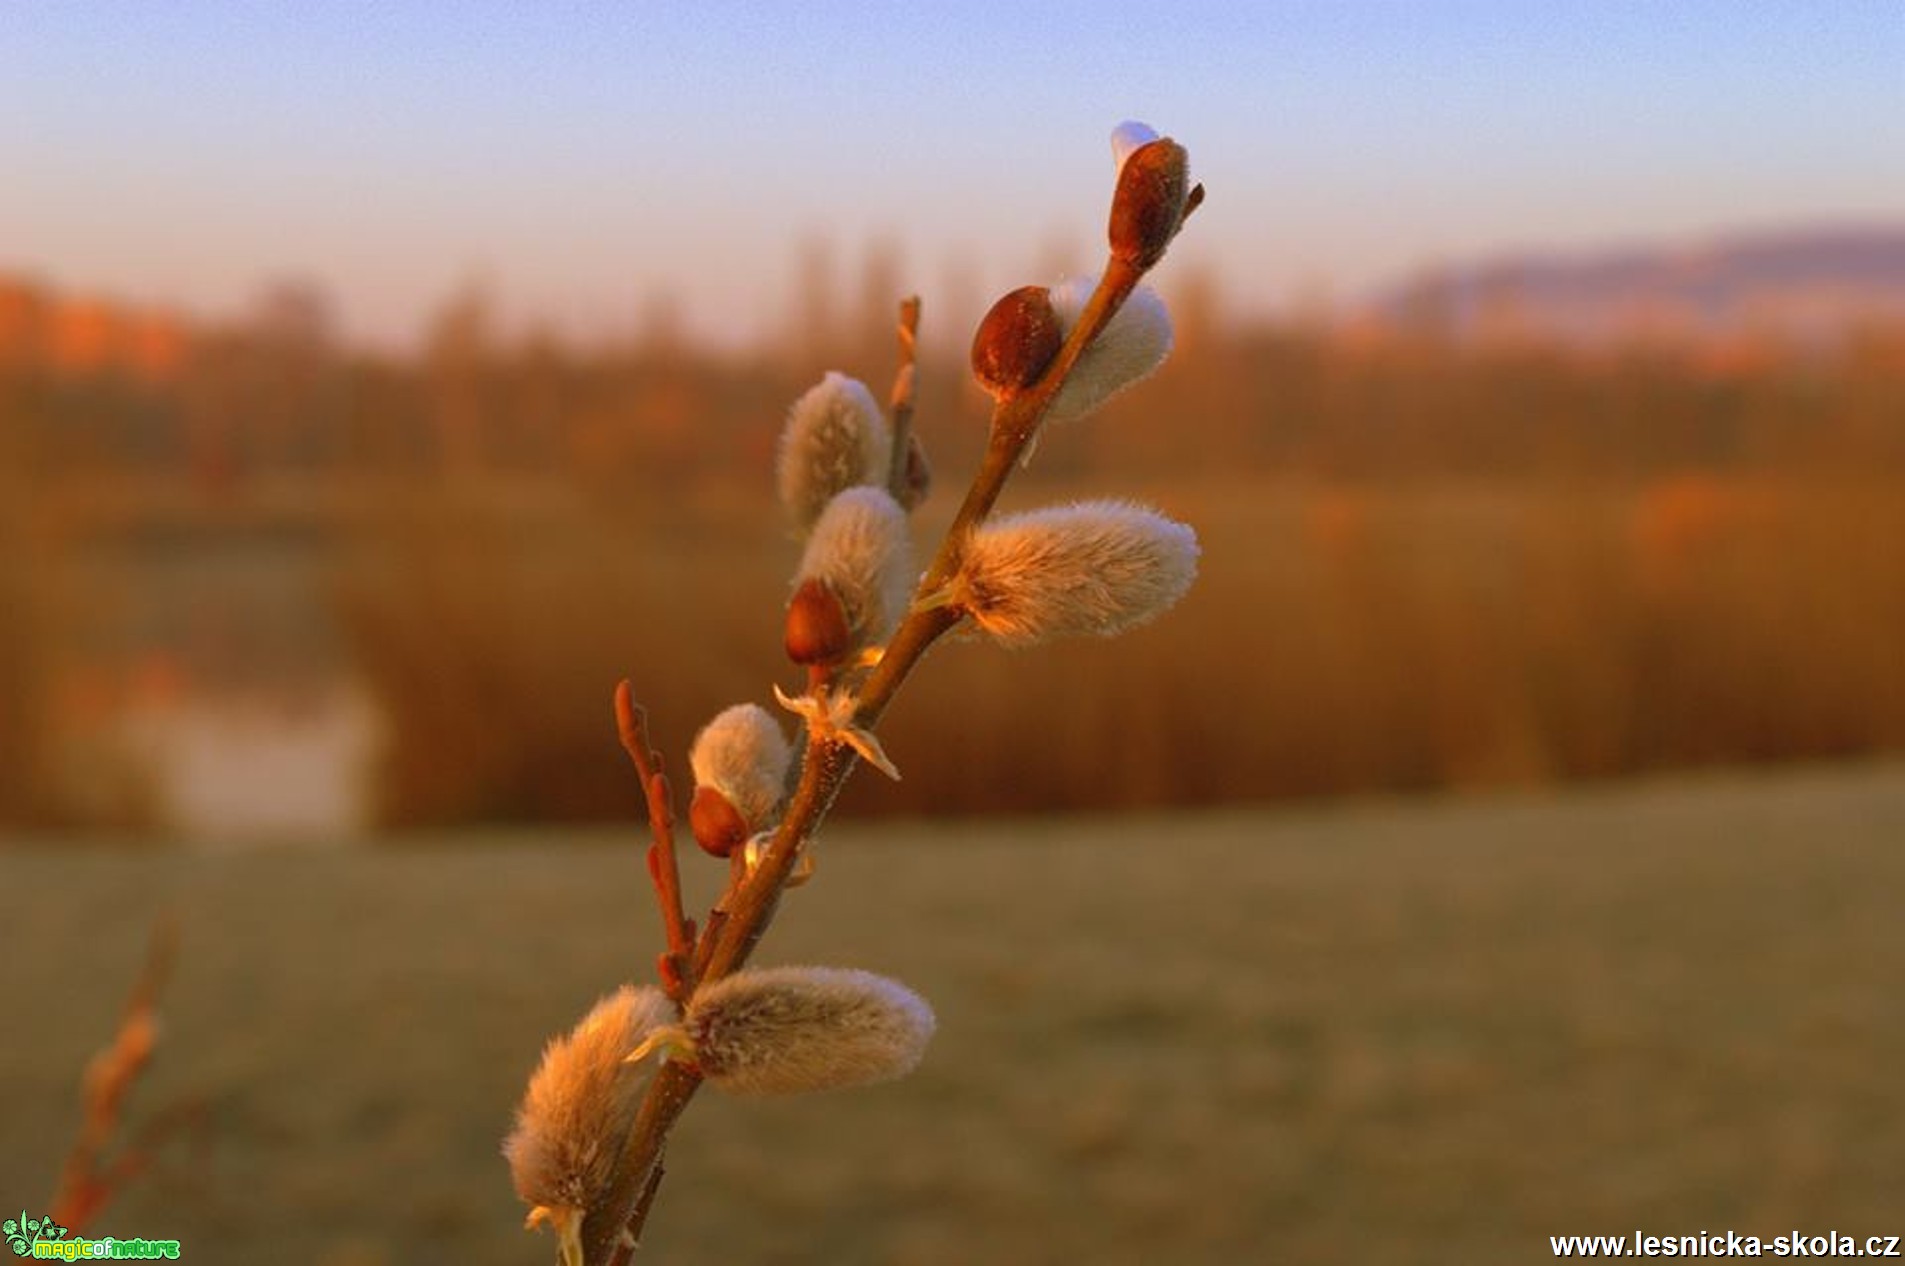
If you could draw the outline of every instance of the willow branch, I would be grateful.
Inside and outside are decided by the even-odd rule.
[[[963,618],[958,610],[919,601],[919,597],[939,590],[959,572],[966,536],[988,516],[1084,351],[1112,319],[1144,275],[1146,268],[1113,254],[1079,319],[1050,366],[1033,385],[1002,400],[994,411],[988,448],[980,468],[916,592],[915,603],[860,690],[855,723],[870,731],[928,649]],[[773,919],[798,855],[832,805],[859,758],[848,745],[809,734],[799,781],[769,847],[752,870],[736,866],[695,952],[691,966],[700,982],[715,981],[743,967]],[[666,1136],[701,1083],[699,1072],[683,1061],[665,1061],[655,1074],[624,1145],[610,1189],[584,1220],[582,1238],[586,1262],[624,1266],[638,1239],[651,1205]],[[1203,200],[1200,185],[1184,214]],[[902,346],[910,346],[902,309]]]
[[[618,1263],[626,1263],[636,1247],[664,1175],[666,1167],[660,1155],[651,1168],[637,1201],[635,1211],[630,1220],[616,1259]]]
[[[701,981],[717,980],[741,968],[770,925],[799,851],[829,810],[859,758],[845,743],[810,738],[799,781],[771,844],[752,872],[736,871],[689,966]],[[995,410],[986,457],[916,593],[936,591],[958,572],[965,536],[990,512],[1084,349],[1104,328],[1140,280],[1143,270],[1114,257],[1054,362],[1035,385],[1002,401]],[[699,1076],[681,1062],[665,1062],[656,1074],[625,1145],[611,1188],[584,1222],[583,1241],[587,1262],[620,1263],[646,1218],[644,1197],[668,1132],[699,1084]],[[941,606],[920,606],[904,620],[861,691],[857,722],[870,730],[925,652],[961,619],[960,612]]]
[[[1002,401],[995,410],[986,457],[916,593],[932,593],[956,576],[966,536],[989,513],[1086,346],[1100,333],[1140,280],[1143,271],[1114,257],[1054,362],[1035,385]],[[843,743],[812,743],[799,785],[769,849],[733,903],[707,966],[707,978],[717,979],[741,967],[767,928],[799,849],[829,809],[858,758]],[[960,621],[960,612],[941,606],[919,606],[904,620],[861,690],[855,721],[871,731],[905,680],[932,644]]]
[[[599,1203],[585,1214],[581,1235],[586,1262],[625,1266],[639,1239],[660,1180],[660,1154],[666,1136],[699,1087],[702,1075],[688,1061],[664,1060],[657,1071],[640,1106],[612,1184]]]

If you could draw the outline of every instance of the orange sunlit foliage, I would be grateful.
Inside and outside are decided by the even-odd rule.
[[[1701,338],[1657,320],[1631,340],[1571,346],[1542,337],[1507,296],[1467,332],[1449,327],[1432,287],[1399,316],[1228,326],[1207,279],[1183,301],[1184,337],[1172,364],[1093,419],[1054,430],[1013,495],[1023,505],[1118,487],[1198,526],[1205,574],[1173,619],[1115,645],[1077,644],[994,663],[949,647],[892,713],[890,747],[945,753],[849,797],[862,810],[1030,809],[1102,803],[1107,776],[1143,803],[1535,782],[1729,761],[1809,758],[1905,748],[1905,329],[1870,322],[1836,343],[1793,345],[1751,330]],[[824,363],[788,347],[717,357],[671,336],[595,348],[499,337],[480,295],[459,296],[415,359],[340,346],[320,292],[286,288],[245,324],[218,329],[8,282],[0,291],[0,584],[19,619],[0,631],[0,755],[42,771],[35,814],[127,822],[159,800],[132,752],[113,747],[128,718],[186,709],[210,692],[362,682],[382,717],[376,811],[386,824],[625,815],[627,785],[605,718],[607,683],[632,674],[659,727],[682,738],[719,706],[761,694],[779,662],[776,619],[792,549],[775,551],[769,486],[774,438],[787,404],[827,368],[846,368],[882,389],[894,352],[868,314],[815,302],[789,338],[830,351]],[[958,363],[923,362],[918,417],[946,500],[973,466],[985,432],[983,402]],[[28,812],[0,789],[0,820]]]
[[[1712,552],[1740,539],[1774,521],[1780,511],[1780,492],[1762,483],[1723,479],[1707,472],[1673,477],[1645,488],[1634,510],[1631,531],[1639,579],[1649,587],[1662,592],[1671,591],[1710,564]]]
[[[0,279],[0,364],[25,365],[37,361],[41,355],[40,339],[44,321],[45,299],[35,287],[23,282]]]
[[[24,280],[0,277],[0,364],[20,369],[44,369],[66,378],[111,372],[126,372],[153,384],[176,381],[189,347],[191,334],[182,318],[170,313],[138,309],[103,299],[56,295]]]
[[[58,303],[50,314],[48,324],[48,361],[55,370],[70,374],[101,370],[112,364],[125,338],[126,321],[118,310],[96,300],[75,300]]]
[[[188,348],[188,334],[180,319],[168,315],[150,314],[133,320],[124,347],[124,361],[136,375],[150,383],[161,383],[177,378]]]

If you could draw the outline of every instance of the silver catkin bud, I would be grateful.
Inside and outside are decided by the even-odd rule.
[[[831,371],[793,405],[782,433],[777,456],[777,481],[780,500],[796,527],[804,533],[811,528],[835,495],[854,486],[885,483],[890,468],[891,434],[877,401],[862,381]]]
[[[738,972],[704,987],[690,1002],[683,1025],[699,1068],[710,1082],[735,1094],[764,1096],[843,1088],[899,1078],[916,1068],[936,1024],[927,1002],[897,981],[856,969],[785,967]]]
[[[783,797],[793,752],[779,722],[764,708],[751,702],[728,707],[709,721],[696,736],[688,756],[697,787],[711,787],[720,792],[741,815],[750,834],[770,825]]]
[[[636,1112],[643,1079],[640,1069],[623,1061],[653,1030],[674,1020],[673,1007],[658,988],[625,986],[601,999],[570,1033],[551,1040],[529,1081],[513,1130],[503,1147],[517,1194],[532,1207],[531,1223],[548,1221],[567,1242],[579,1227],[581,1216],[606,1191],[620,1144]]]
[[[1080,356],[1063,388],[1058,392],[1046,415],[1046,421],[1068,422],[1089,414],[1122,390],[1149,376],[1165,361],[1173,345],[1173,333],[1169,312],[1162,298],[1147,286],[1137,286],[1107,325]],[[1050,289],[1050,300],[1062,329],[1068,334],[1075,326],[1098,282],[1095,277],[1069,279]]]
[[[905,511],[884,488],[856,486],[833,498],[812,528],[795,581],[796,590],[811,580],[821,582],[837,597],[845,613],[853,650],[883,644],[905,612],[916,578]]]
[[[1194,530],[1148,509],[1118,501],[1092,501],[996,518],[977,527],[965,543],[960,570],[947,595],[985,632],[1004,644],[1020,645],[1075,634],[1112,635],[1157,616],[1181,599],[1195,577],[1199,548]]]

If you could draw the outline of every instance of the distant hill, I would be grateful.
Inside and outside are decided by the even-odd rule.
[[[1626,341],[1686,341],[1741,335],[1766,335],[1807,344],[1835,342],[1865,323],[1905,324],[1905,225],[1803,230],[1736,236],[1685,247],[1624,249],[1595,253],[1521,255],[1426,271],[1377,295],[1370,308],[1384,321],[1441,328],[1460,336],[1484,339],[1535,336],[1586,344]]]

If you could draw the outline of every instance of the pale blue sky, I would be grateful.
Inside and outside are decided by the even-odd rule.
[[[825,234],[849,276],[871,236],[899,243],[909,283],[960,308],[1063,262],[1095,263],[1111,170],[1106,135],[1122,118],[1141,118],[1186,143],[1211,196],[1173,262],[1214,267],[1233,305],[1266,308],[1324,284],[1346,295],[1416,266],[1514,247],[1576,248],[1808,222],[1905,222],[1905,4],[1587,3],[975,4],[80,4],[17,0],[0,8],[0,270],[28,270],[58,284],[221,313],[240,309],[267,279],[312,276],[331,290],[353,335],[403,340],[460,281],[481,276],[513,319],[547,318],[580,334],[629,323],[649,290],[676,294],[695,329],[738,341],[786,319],[795,242]]]

